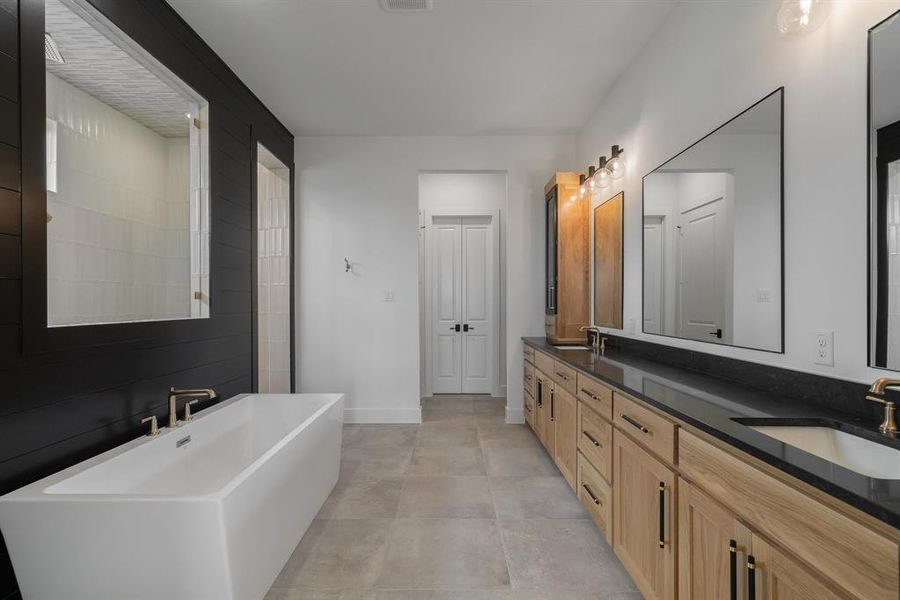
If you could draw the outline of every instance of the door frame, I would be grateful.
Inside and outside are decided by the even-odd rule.
[[[433,239],[431,234],[435,217],[461,218],[466,217],[491,217],[491,225],[493,257],[492,295],[493,301],[491,391],[492,397],[503,397],[500,382],[500,324],[502,300],[501,295],[501,256],[500,221],[501,211],[496,209],[479,209],[462,208],[458,209],[445,209],[424,211],[424,249],[422,277],[423,299],[423,324],[426,336],[420,336],[420,340],[424,340],[424,347],[420,353],[420,360],[424,360],[424,394],[427,398],[433,395],[433,354],[434,324],[432,320],[433,282],[432,262],[433,258]]]
[[[669,264],[670,254],[668,245],[670,241],[667,229],[669,223],[666,214],[644,214],[642,218],[642,249],[645,253],[646,248],[644,245],[646,241],[645,228],[647,224],[647,219],[656,219],[661,230],[660,274],[659,289],[659,334],[665,334],[666,321],[666,312],[669,300],[666,295],[667,284],[670,268]],[[642,269],[642,305],[646,307],[646,290],[644,286],[646,269]],[[643,314],[647,311],[642,311],[642,330],[645,322]]]
[[[268,144],[270,137],[261,128],[251,128],[250,144],[251,172],[251,215],[252,225],[250,234],[252,255],[250,288],[252,321],[251,328],[251,392],[259,392],[259,343],[258,270],[258,145],[263,146],[289,169],[289,262],[289,328],[290,392],[295,394],[297,389],[296,374],[296,352],[295,335],[296,303],[295,251],[296,247],[295,226],[295,165],[293,160],[286,161],[287,156],[271,149],[274,144]]]

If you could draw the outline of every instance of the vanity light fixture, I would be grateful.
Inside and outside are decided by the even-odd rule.
[[[817,29],[824,23],[829,11],[829,0],[784,0],[777,14],[777,26],[780,33],[784,36],[792,37],[812,32]]]
[[[606,167],[607,170],[612,179],[619,179],[623,177],[625,173],[625,168],[624,161],[621,156],[623,149],[618,145],[613,145],[611,148],[611,157]]]
[[[599,167],[589,166],[587,176],[582,175],[580,182],[580,192],[581,196],[585,196],[592,192],[596,188],[602,189],[608,187],[613,179],[620,179],[625,174],[625,166],[621,156],[623,149],[618,145],[611,146],[611,159],[608,160],[606,156],[599,157]]]

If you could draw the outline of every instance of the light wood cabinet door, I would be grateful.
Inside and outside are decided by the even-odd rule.
[[[675,517],[675,474],[665,465],[625,435],[616,432],[613,437],[614,462],[613,473],[613,548],[646,600],[673,600],[676,594],[675,565],[677,528],[673,522]]]
[[[575,489],[577,477],[577,403],[576,397],[561,387],[556,386],[553,406],[554,414],[555,436],[553,457],[557,466],[570,486]]]
[[[683,479],[678,479],[678,490],[679,600],[746,600],[745,577],[747,558],[751,542],[751,534],[731,513]]]
[[[747,600],[844,600],[848,597],[835,591],[835,587],[784,553],[757,536],[753,536],[752,552],[745,567],[747,580]],[[753,568],[749,568],[752,560]]]

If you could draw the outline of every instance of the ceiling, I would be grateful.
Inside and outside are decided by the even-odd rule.
[[[47,61],[46,66],[48,71],[103,102],[164,137],[188,137],[189,129],[185,113],[196,110],[196,100],[177,78],[100,17],[98,13],[85,10],[79,3],[68,0],[46,0],[46,29],[53,38],[66,62],[62,64]]]
[[[169,0],[170,4],[190,24],[295,135],[482,135],[575,133],[587,121],[613,83],[663,21],[675,0],[434,0],[431,11],[399,13],[381,10],[378,0]]]

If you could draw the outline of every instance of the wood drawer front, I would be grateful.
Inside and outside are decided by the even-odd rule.
[[[525,360],[531,363],[534,363],[535,357],[535,351],[533,347],[524,344],[523,349],[523,355]]]
[[[579,401],[578,412],[578,450],[607,481],[611,482],[612,466],[612,425],[598,415],[590,408],[583,403]]]
[[[691,481],[737,514],[753,528],[785,548],[793,555],[827,575],[854,598],[870,600],[896,600],[900,595],[900,550],[896,544],[841,513],[695,435],[681,431],[679,438],[679,460],[682,471]]]
[[[551,357],[538,351],[535,351],[534,356],[534,365],[538,371],[539,370],[548,375],[552,375],[554,372],[554,359]]]
[[[553,380],[561,387],[573,395],[577,395],[576,380],[576,370],[573,368],[559,361],[555,361],[553,371]]]
[[[523,386],[525,390],[533,396],[535,393],[535,367],[530,362],[524,362],[524,371]]]
[[[577,495],[595,523],[604,534],[610,543],[612,539],[610,527],[612,516],[612,495],[610,487],[606,481],[585,456],[579,453],[577,460],[578,464]]]
[[[643,405],[614,391],[614,425],[670,464],[674,465],[676,425]]]
[[[612,389],[583,374],[578,372],[576,378],[578,394],[578,398],[599,414],[610,421],[613,419],[613,393]]]
[[[524,395],[524,417],[527,424],[533,428],[534,428],[535,402],[533,395],[527,388]]]

